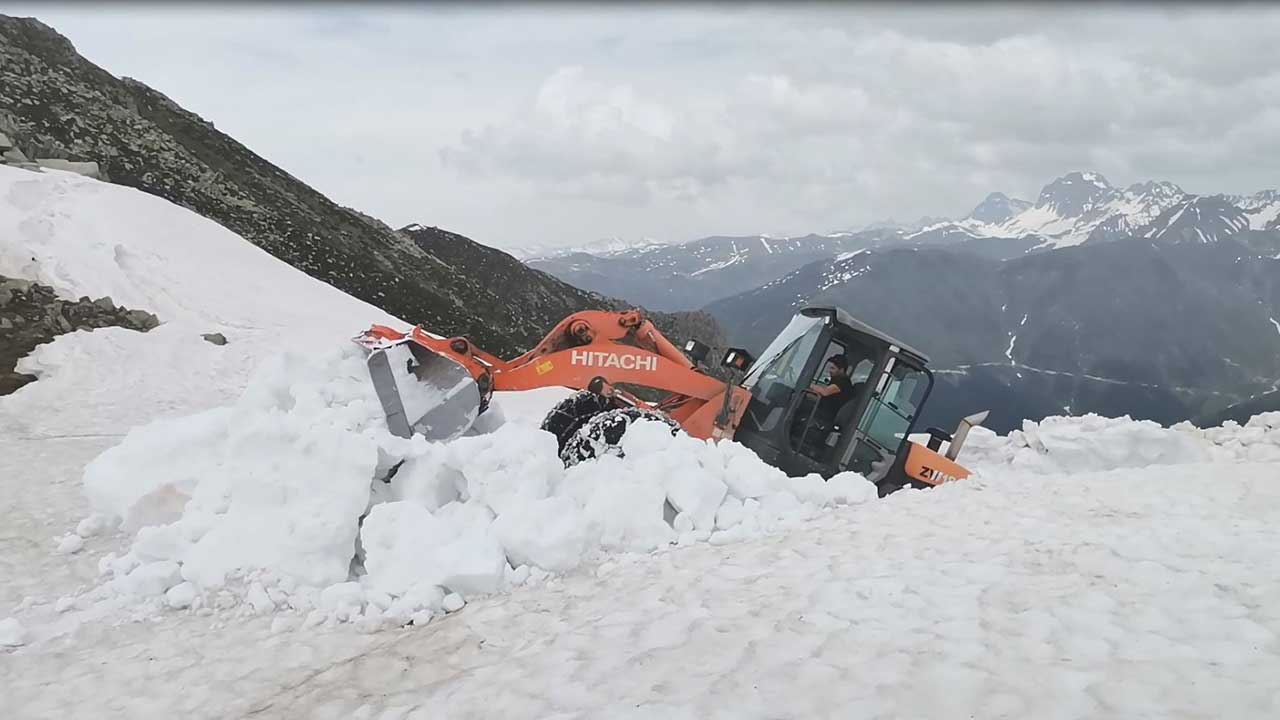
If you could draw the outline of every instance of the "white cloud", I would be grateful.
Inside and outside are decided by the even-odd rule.
[[[1278,184],[1280,156],[1268,151],[1280,129],[1280,11],[1263,6],[1216,8],[998,6],[737,8],[560,6],[287,8],[52,7],[24,8],[66,33],[82,52],[111,71],[146,81],[343,204],[361,208],[394,224],[430,222],[496,245],[575,243],[613,235],[679,240],[714,233],[797,233],[835,229],[883,218],[963,213],[993,189],[1033,198],[1042,184],[1071,169],[1097,169],[1117,183],[1166,178],[1197,192],[1244,192]]]

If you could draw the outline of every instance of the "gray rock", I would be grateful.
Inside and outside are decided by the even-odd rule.
[[[12,278],[0,281],[0,293],[6,293],[16,291],[20,293],[28,293],[33,283],[26,280]]]
[[[7,318],[0,318],[0,330],[8,330],[13,328],[14,326],[13,322]]]
[[[207,333],[200,336],[206,341],[219,346],[227,345],[228,339],[221,333]]]
[[[117,309],[111,298],[108,295],[107,297],[103,297],[93,301],[94,305],[103,310],[109,312],[113,312]]]
[[[91,161],[72,161],[60,159],[51,159],[39,158],[35,160],[36,164],[43,168],[75,173],[95,179],[101,179],[102,175],[98,163]]]
[[[145,331],[158,326],[159,322],[158,318],[154,315],[148,312],[140,310],[130,310],[124,314],[124,320],[132,326]]]
[[[31,165],[30,161],[20,150],[15,147],[4,152],[0,155],[7,164],[22,165]]]

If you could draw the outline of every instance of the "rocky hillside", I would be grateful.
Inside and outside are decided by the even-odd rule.
[[[0,276],[0,395],[8,394],[36,379],[33,375],[16,372],[16,363],[39,345],[65,333],[109,327],[121,327],[144,332],[156,326],[159,322],[155,315],[142,310],[117,307],[109,297],[94,299],[83,297],[76,302],[58,298],[53,288],[24,280]]]
[[[400,317],[446,335],[465,334],[499,355],[512,355],[529,347],[569,311],[615,305],[609,298],[582,291],[457,234],[426,228],[400,233],[367,216],[333,202],[140,81],[114,77],[79,55],[66,38],[34,19],[0,16],[0,128],[26,155],[98,162],[103,178],[165,198],[215,220],[295,267]],[[683,329],[683,317],[671,317],[662,322]]]

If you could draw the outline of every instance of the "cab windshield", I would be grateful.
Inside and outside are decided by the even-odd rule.
[[[811,350],[815,346],[824,324],[824,318],[797,314],[768,346],[749,370],[743,382],[744,387],[751,389],[761,382],[773,383],[779,381],[786,382],[794,388]]]

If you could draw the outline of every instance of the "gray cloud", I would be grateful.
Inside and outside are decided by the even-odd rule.
[[[1071,169],[1098,169],[1116,183],[1167,178],[1194,192],[1246,192],[1280,184],[1280,154],[1271,150],[1280,130],[1280,11],[1263,5],[1186,7],[1068,5],[766,8],[531,6],[348,9],[329,5],[286,8],[41,5],[22,8],[65,32],[83,53],[112,71],[148,82],[334,198],[398,224],[420,221],[445,226],[497,246],[584,242],[610,235],[678,240],[714,233],[795,233],[839,229],[883,218],[964,213],[991,189],[1034,198],[1042,184]]]

